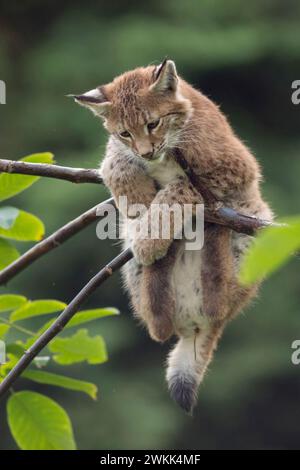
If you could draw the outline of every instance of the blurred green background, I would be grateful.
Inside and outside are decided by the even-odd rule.
[[[220,105],[243,140],[253,149],[264,169],[264,194],[278,215],[299,214],[300,137],[299,132],[300,107],[291,103],[291,82],[300,78],[300,5],[298,0],[254,0],[246,3],[241,0],[154,0],[150,2],[132,1],[22,1],[0,1],[0,78],[7,83],[7,104],[0,106],[0,157],[16,159],[35,152],[52,151],[60,165],[97,167],[103,154],[106,138],[99,122],[87,111],[65,98],[66,94],[86,91],[135,66],[158,62],[166,56],[175,60],[179,73]],[[164,379],[164,364],[169,345],[160,346],[151,341],[131,317],[119,275],[115,275],[91,298],[87,306],[118,306],[122,316],[100,320],[89,327],[92,333],[102,332],[106,340],[110,358],[108,364],[97,366],[70,366],[69,375],[96,382],[100,389],[100,399],[94,403],[84,395],[20,381],[15,389],[29,388],[46,392],[66,408],[72,420],[79,449],[198,449],[299,448],[300,406],[300,368],[291,364],[291,342],[300,337],[300,304],[299,259],[295,258],[292,262],[266,282],[256,303],[229,326],[199,393],[199,403],[193,418],[186,416],[169,399]],[[69,301],[94,273],[120,250],[116,244],[98,241],[93,225],[35,264],[0,291],[23,294],[33,299],[52,298]],[[95,185],[80,185],[44,179],[10,202],[39,216],[45,223],[48,234],[107,196],[107,190]],[[0,403],[0,449],[16,449],[5,422],[5,407]]]

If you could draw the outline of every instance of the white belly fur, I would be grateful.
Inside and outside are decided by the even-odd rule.
[[[176,299],[175,323],[176,329],[179,333],[188,335],[197,327],[201,327],[205,321],[205,318],[202,313],[202,296],[201,273],[201,250],[185,250],[185,242],[183,239],[176,260],[172,277],[172,281]]]
[[[146,167],[148,174],[156,180],[160,185],[162,187],[166,186],[169,183],[175,180],[179,175],[185,175],[184,171],[179,165],[172,157],[168,157],[167,155],[163,154],[159,159],[152,161],[146,162]]]

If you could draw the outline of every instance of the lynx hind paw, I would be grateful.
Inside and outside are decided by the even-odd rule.
[[[172,322],[170,318],[168,317],[162,317],[160,318],[154,318],[148,326],[149,335],[154,341],[163,343],[164,342],[168,340],[174,333],[174,327]]]
[[[168,250],[170,244],[170,240],[163,240],[141,239],[135,239],[132,244],[132,250],[135,258],[138,263],[143,265],[148,266],[152,264],[156,261],[164,257]]]

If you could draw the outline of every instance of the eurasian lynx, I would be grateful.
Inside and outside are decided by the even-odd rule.
[[[271,220],[272,212],[261,196],[259,186],[261,175],[258,163],[250,152],[235,134],[224,116],[214,103],[178,76],[174,62],[166,59],[160,66],[150,66],[127,72],[116,78],[110,83],[75,97],[76,101],[92,110],[95,115],[103,118],[105,127],[110,134],[105,157],[101,165],[102,177],[118,203],[119,196],[127,196],[129,204],[145,204],[149,210],[138,220],[140,227],[149,222],[154,203],[171,205],[175,202],[181,205],[202,203],[204,195],[200,193],[200,183],[204,183],[217,200],[241,212]],[[186,251],[184,240],[174,240],[174,231],[169,239],[144,239],[128,236],[124,246],[131,246],[135,258],[125,265],[124,276],[136,315],[145,323],[152,338],[158,341],[164,341],[175,334],[179,339],[168,358],[167,379],[171,396],[188,412],[195,406],[198,388],[226,323],[241,310],[256,293],[257,285],[246,289],[239,286],[237,276],[241,257],[249,244],[251,237],[233,232],[227,228],[206,223],[204,248],[200,251]],[[124,223],[130,227],[138,222],[124,215]],[[190,172],[194,173],[191,184]]]

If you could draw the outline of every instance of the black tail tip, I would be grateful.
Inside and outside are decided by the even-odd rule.
[[[196,403],[197,399],[197,384],[194,378],[191,376],[174,375],[173,377],[169,379],[168,384],[171,397],[186,413],[191,414]]]

